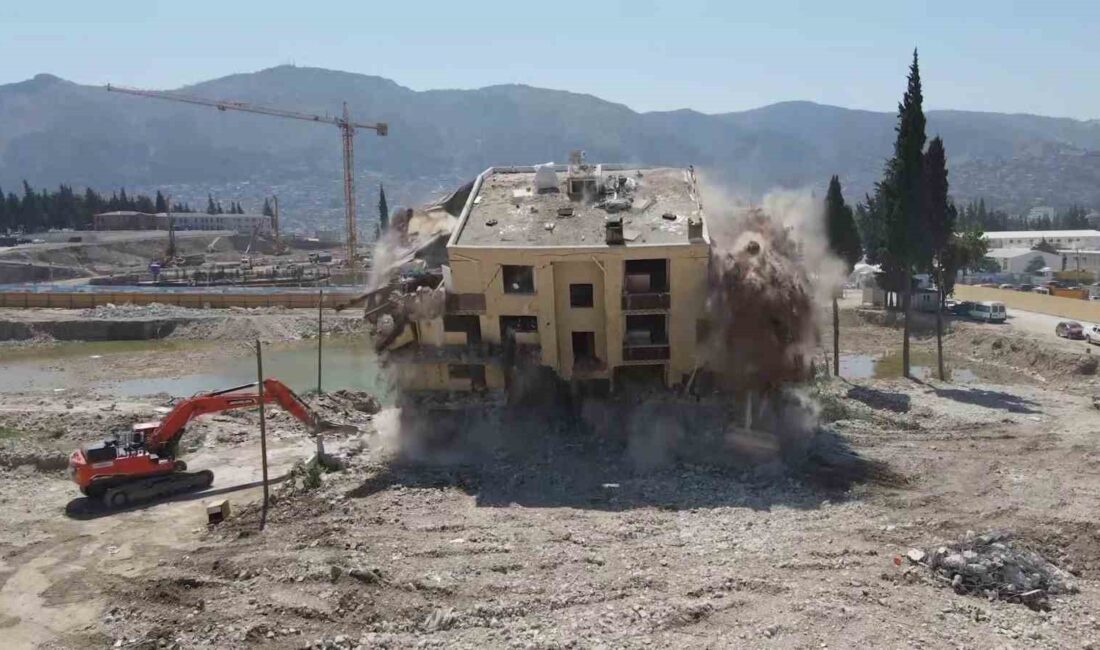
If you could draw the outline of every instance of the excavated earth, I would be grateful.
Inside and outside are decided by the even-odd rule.
[[[954,383],[883,376],[819,380],[805,389],[819,405],[823,424],[847,450],[890,466],[889,477],[837,486],[813,468],[732,470],[721,464],[632,464],[627,442],[589,436],[558,422],[528,419],[499,450],[455,465],[396,460],[393,411],[370,414],[362,396],[328,396],[317,400],[324,417],[357,425],[362,434],[325,439],[344,469],[322,473],[292,466],[313,451],[313,442],[285,415],[270,418],[275,500],[265,513],[259,506],[256,413],[222,413],[191,425],[188,463],[214,469],[218,487],[251,486],[218,494],[234,506],[227,522],[207,526],[202,495],[110,514],[86,510],[62,471],[32,458],[13,459],[17,448],[67,449],[97,432],[155,416],[168,406],[163,396],[109,401],[75,390],[63,400],[32,392],[0,397],[0,429],[8,459],[0,469],[0,630],[11,647],[225,648],[230,647],[758,647],[1095,648],[1100,635],[1100,412],[1096,377],[1038,360],[1029,350],[1047,344],[1010,329],[960,324],[945,340],[950,365],[971,371]],[[910,550],[945,548],[992,530],[1073,580],[1074,592],[1051,594],[1045,609],[952,587],[941,575],[907,559]],[[877,357],[896,349],[900,331],[844,314],[844,352]],[[916,354],[929,355],[933,342],[924,335],[915,341]],[[996,356],[985,342],[993,331],[1005,340]]]

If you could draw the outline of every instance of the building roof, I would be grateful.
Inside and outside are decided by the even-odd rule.
[[[1092,237],[1100,238],[1100,231],[1094,230],[1050,230],[1048,231],[1014,231],[986,232],[984,236],[988,239],[1034,238],[1069,238]]]
[[[556,165],[558,191],[538,192],[535,187],[536,167],[491,168],[480,175],[463,210],[459,226],[449,242],[453,246],[498,247],[607,247],[605,221],[611,213],[594,201],[571,200],[565,190],[568,167]],[[703,216],[693,174],[690,170],[678,168],[647,168],[604,165],[591,167],[593,174],[607,184],[624,178],[622,194],[632,200],[629,206],[613,215],[622,218],[625,246],[654,245],[688,245],[688,218]],[[572,209],[572,215],[561,214],[565,209]],[[703,240],[708,241],[704,223]]]
[[[173,212],[172,217],[207,217],[251,219],[266,219],[270,218],[265,215],[259,214],[231,214],[227,213],[219,214],[211,214],[204,212]],[[166,213],[158,213],[154,214],[135,211],[114,211],[112,212],[99,213],[93,216],[136,216],[140,215],[147,216],[167,217]]]
[[[218,214],[211,214],[204,212],[171,212],[172,218],[189,217],[210,217],[234,219],[271,219],[268,216],[260,214],[232,214],[228,213]],[[157,213],[157,216],[166,217],[168,213]]]
[[[987,256],[995,258],[1003,258],[1010,259],[1030,255],[1041,254],[1056,255],[1056,254],[1043,251],[1039,251],[1027,248],[1015,248],[1005,247],[1003,248],[993,248],[988,251]]]

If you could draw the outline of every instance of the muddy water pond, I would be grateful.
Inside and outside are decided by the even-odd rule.
[[[27,391],[52,391],[60,393],[79,388],[119,397],[166,393],[176,397],[248,383],[256,380],[256,359],[240,346],[221,353],[214,343],[183,341],[111,341],[107,342],[65,343],[47,347],[0,350],[0,394]],[[322,386],[324,390],[347,389],[368,391],[382,398],[389,394],[388,384],[371,345],[363,339],[337,338],[325,342],[323,349],[323,367]],[[317,387],[317,350],[315,340],[301,343],[281,344],[264,350],[264,376],[279,378],[300,393]],[[94,370],[97,364],[110,364],[115,360],[138,353],[180,357],[180,364],[168,364],[163,375],[132,377],[123,376],[88,380],[72,370],[73,366]],[[187,352],[204,352],[210,360],[190,373],[187,368]]]
[[[899,352],[885,355],[840,354],[840,376],[849,379],[893,378],[902,376],[902,359]],[[937,379],[937,361],[935,355],[921,351],[912,351],[911,356],[911,368],[912,376],[920,380]],[[970,383],[978,380],[977,375],[969,368],[952,366],[946,359],[946,380],[955,383]]]

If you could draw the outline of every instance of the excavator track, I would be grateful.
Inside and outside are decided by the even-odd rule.
[[[196,472],[176,472],[128,481],[108,488],[102,493],[102,504],[113,509],[123,508],[133,504],[206,489],[212,485],[215,476],[209,469]]]

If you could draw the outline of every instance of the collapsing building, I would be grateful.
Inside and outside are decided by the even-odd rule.
[[[445,262],[436,268],[421,264],[406,272],[367,306],[367,316],[375,325],[375,343],[393,369],[402,400],[475,393],[506,398],[530,384],[528,378],[552,374],[579,394],[613,394],[628,385],[671,388],[693,382],[701,364],[698,338],[703,332],[710,244],[694,170],[585,164],[577,155],[569,166],[490,168],[456,196],[465,201],[446,245]]]

